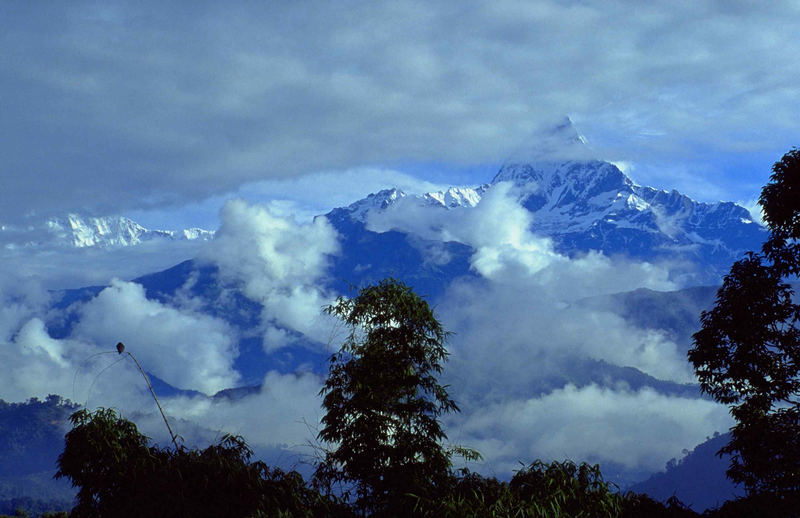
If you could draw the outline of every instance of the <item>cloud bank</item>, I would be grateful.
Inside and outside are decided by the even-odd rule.
[[[271,352],[292,343],[293,338],[287,331],[300,333],[315,341],[324,343],[330,335],[328,321],[321,313],[322,307],[332,302],[335,296],[325,291],[323,277],[329,256],[339,251],[337,234],[324,217],[309,223],[299,223],[272,215],[267,208],[248,204],[241,200],[232,200],[225,205],[221,213],[222,224],[214,240],[204,253],[204,257],[218,265],[221,280],[235,283],[248,298],[263,304],[262,321],[264,327],[264,348]]]
[[[468,415],[455,426],[459,439],[482,452],[489,461],[490,468],[500,474],[506,474],[519,467],[519,462],[528,463],[535,459],[552,460],[578,459],[607,466],[617,464],[630,471],[656,471],[663,468],[666,459],[680,456],[680,452],[689,445],[700,444],[709,434],[709,430],[726,430],[733,423],[725,408],[706,400],[663,396],[648,388],[637,392],[604,388],[593,385],[581,388],[569,385],[541,397],[516,399],[505,403],[496,403]]]
[[[169,444],[170,439],[145,383],[132,360],[126,355],[119,356],[113,346],[122,340],[147,371],[173,386],[208,394],[237,385],[240,376],[231,368],[236,355],[236,334],[226,323],[212,317],[147,299],[141,286],[123,281],[116,281],[93,298],[73,309],[78,319],[68,337],[54,338],[44,322],[59,315],[48,311],[50,300],[48,292],[32,282],[7,283],[0,292],[0,362],[3,366],[0,387],[0,400],[23,401],[31,397],[43,398],[50,394],[59,394],[91,409],[99,407],[114,408],[136,423],[141,431],[162,445]],[[313,452],[306,445],[319,421],[321,377],[310,373],[296,375],[266,372],[259,391],[242,399],[210,398],[198,393],[159,397],[174,430],[187,444],[204,446],[219,439],[223,433],[242,434],[256,449],[282,465],[291,467]]]
[[[0,150],[4,158],[0,221],[78,209],[91,213],[114,214],[127,210],[180,205],[238,189],[244,183],[271,178],[285,178],[320,170],[415,162],[470,164],[501,161],[539,128],[570,114],[606,158],[646,162],[637,174],[659,175],[645,165],[688,160],[690,164],[715,163],[681,179],[688,186],[698,175],[715,184],[721,172],[753,184],[753,171],[736,171],[743,158],[758,154],[755,185],[763,184],[770,164],[796,141],[799,56],[795,29],[800,19],[800,6],[789,0],[760,5],[725,2],[697,4],[660,1],[635,7],[624,1],[566,3],[559,0],[431,3],[411,0],[389,4],[354,2],[309,6],[291,2],[236,6],[190,2],[161,4],[124,2],[99,7],[94,4],[44,5],[27,2],[6,2],[0,9],[5,25],[3,44],[9,57],[0,68],[3,116]],[[734,200],[753,196],[730,184],[723,194]]]

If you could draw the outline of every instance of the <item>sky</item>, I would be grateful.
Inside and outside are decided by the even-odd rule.
[[[766,180],[772,163],[797,142],[800,56],[795,30],[800,20],[798,1],[651,2],[634,6],[624,1],[508,1],[490,2],[193,2],[89,2],[49,3],[10,1],[0,5],[4,57],[0,70],[0,154],[0,223],[17,223],[71,211],[97,215],[132,215],[151,227],[215,226],[224,200],[235,195],[277,201],[301,214],[327,209],[394,182],[414,186],[485,183],[508,156],[531,145],[538,131],[570,116],[600,158],[622,163],[636,182],[681,191],[703,201],[731,200],[751,203]],[[324,187],[324,201],[307,199],[309,182]]]
[[[0,398],[13,401],[55,392],[91,406],[117,406],[140,416],[139,425],[154,437],[165,437],[136,371],[108,353],[122,339],[160,379],[207,395],[242,382],[234,366],[242,331],[205,310],[188,282],[168,300],[152,301],[130,279],[194,256],[210,262],[263,308],[257,330],[266,350],[282,349],[300,332],[326,350],[334,325],[318,309],[337,295],[325,289],[330,256],[343,252],[333,228],[313,216],[393,185],[413,193],[487,183],[504,161],[534,151],[542,133],[570,116],[593,156],[619,164],[637,183],[680,191],[702,201],[733,200],[751,207],[776,160],[797,143],[800,115],[800,2],[495,1],[491,2],[89,2],[51,3],[15,1],[0,2],[0,224],[24,227],[58,214],[126,215],[151,228],[220,228],[210,243],[149,244],[127,250],[0,250],[0,365]],[[473,212],[434,213],[424,210],[393,221],[391,212],[368,220],[373,231],[397,227],[426,240],[446,239],[470,246],[473,278],[452,283],[437,308],[448,328],[457,331],[448,378],[463,406],[462,417],[446,423],[453,439],[483,451],[490,473],[510,473],[520,459],[573,457],[618,463],[630,472],[659,469],[668,460],[731,424],[725,408],[706,400],[617,387],[567,385],[540,397],[525,392],[546,368],[598,358],[679,383],[693,380],[682,348],[658,331],[639,329],[606,308],[577,308],[576,298],[639,288],[674,289],[665,266],[591,254],[573,259],[556,253],[550,240],[531,234],[529,216],[506,188],[493,188]],[[319,419],[321,378],[313,373],[282,374],[269,371],[260,392],[232,404],[191,396],[165,398],[164,404],[186,435],[210,441],[222,430],[244,434],[256,446],[277,456],[301,452]],[[52,288],[103,285],[98,295],[62,313],[51,308]],[[65,319],[76,322],[67,336],[53,336],[47,324]]]

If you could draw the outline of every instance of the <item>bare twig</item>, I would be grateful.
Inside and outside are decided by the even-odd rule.
[[[144,378],[161,414],[172,440],[177,450],[180,449],[177,442],[176,436],[173,432],[161,405],[149,380],[144,370],[132,353],[128,351],[126,354],[132,358]],[[125,348],[121,341],[117,345],[117,350],[119,354],[123,354]]]

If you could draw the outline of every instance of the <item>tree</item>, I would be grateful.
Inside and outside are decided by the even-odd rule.
[[[348,328],[348,333],[339,351],[331,356],[328,376],[321,393],[326,411],[318,437],[335,448],[327,452],[315,475],[317,482],[330,489],[335,482],[355,490],[356,505],[364,512],[369,511],[379,514],[382,509],[391,508],[394,514],[413,503],[409,496],[443,485],[450,475],[451,453],[441,445],[446,436],[438,420],[442,414],[460,410],[437,379],[448,354],[444,345],[447,335],[428,304],[403,283],[393,279],[387,279],[378,284],[361,289],[354,299],[340,298],[324,311],[341,319]],[[474,457],[475,452],[463,449],[458,451]]]
[[[800,271],[800,150],[793,149],[774,165],[770,181],[763,189],[759,200],[770,235],[760,254],[751,252],[733,265],[717,295],[714,308],[701,314],[701,328],[694,336],[694,347],[687,353],[704,391],[720,403],[729,405],[736,424],[731,430],[732,440],[719,453],[732,455],[728,475],[734,482],[743,483],[750,494],[770,494],[780,502],[796,504],[800,498],[800,325],[800,307],[794,300],[794,290],[789,283]]]
[[[262,461],[250,462],[252,452],[241,437],[226,435],[219,443],[200,450],[183,448],[165,449],[148,445],[148,438],[140,433],[134,423],[120,417],[111,409],[100,409],[93,413],[81,409],[72,415],[73,429],[67,433],[64,451],[59,458],[57,477],[68,477],[79,490],[71,516],[76,518],[161,516],[178,518],[280,516],[319,516],[344,518],[352,516],[345,507],[307,487],[299,473],[268,468]]]

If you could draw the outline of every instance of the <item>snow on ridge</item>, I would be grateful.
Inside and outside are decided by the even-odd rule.
[[[466,187],[451,187],[444,191],[431,192],[421,195],[421,198],[441,205],[447,208],[466,207],[475,207],[480,201],[484,192],[488,188],[487,184],[476,188]]]
[[[596,160],[531,163],[508,163],[501,167],[491,183],[476,187],[451,187],[447,190],[411,195],[395,188],[382,190],[337,211],[344,211],[352,220],[365,222],[369,211],[381,211],[400,201],[450,209],[475,207],[489,188],[500,182],[511,181],[522,195],[521,202],[533,215],[535,230],[550,235],[572,232],[588,232],[600,221],[619,228],[637,228],[646,232],[659,231],[669,236],[694,232],[700,227],[708,229],[724,227],[733,221],[742,222],[748,215],[745,209],[730,202],[706,203],[696,201],[674,190],[668,191],[637,185],[616,166],[608,162]]]
[[[160,240],[169,241],[211,240],[215,232],[199,228],[194,228],[179,230],[153,230],[145,228],[134,221],[123,216],[89,217],[74,213],[51,218],[41,224],[22,227],[3,225],[0,229],[0,240],[6,249],[46,247],[50,246],[70,248],[118,248],[138,245],[144,242]]]
[[[392,188],[382,190],[376,193],[369,194],[368,196],[353,203],[342,209],[334,209],[334,211],[343,210],[349,215],[351,219],[359,221],[365,221],[368,212],[372,210],[382,210],[398,200],[407,197],[406,193],[396,188]]]
[[[483,194],[489,186],[485,185],[476,188],[468,187],[451,187],[443,191],[438,191],[421,194],[408,194],[398,188],[385,189],[372,194],[343,208],[334,209],[330,214],[345,214],[355,221],[365,222],[369,212],[386,210],[390,206],[402,200],[427,206],[441,207],[447,209],[452,209],[462,207],[471,208],[476,206],[480,201]]]

